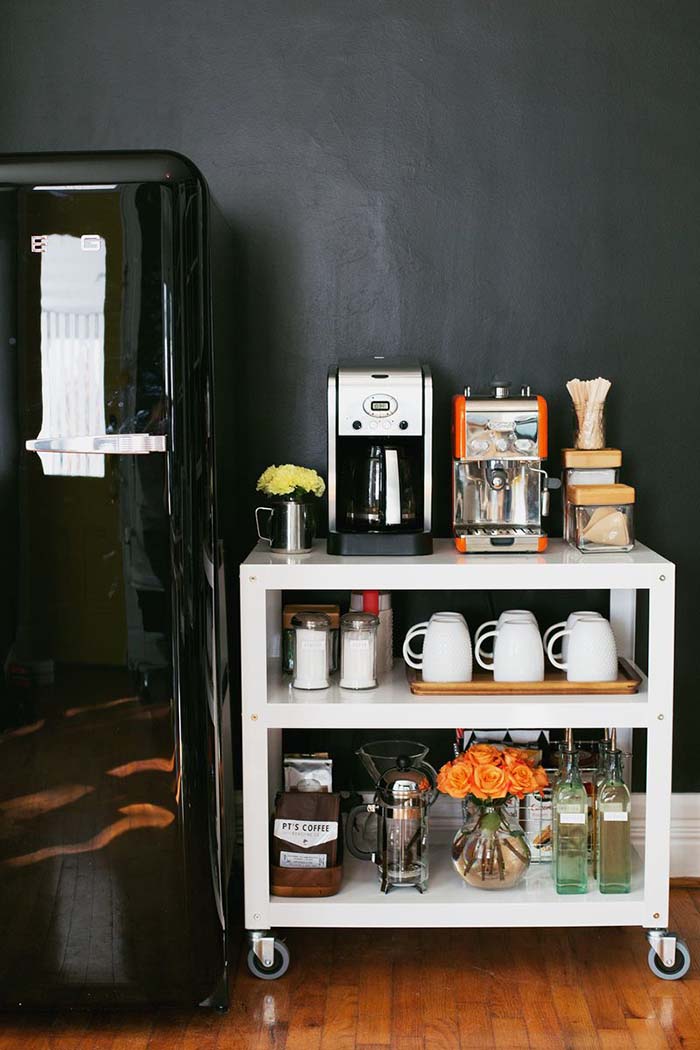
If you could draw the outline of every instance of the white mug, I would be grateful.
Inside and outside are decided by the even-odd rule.
[[[537,625],[530,620],[518,617],[512,619],[506,618],[501,625],[493,629],[483,632],[475,648],[475,657],[480,666],[487,670],[493,670],[494,681],[511,682],[527,682],[544,681],[544,655],[541,637]],[[488,663],[482,650],[484,641],[493,636],[495,640],[492,659]]]
[[[618,675],[618,660],[616,643],[610,623],[599,615],[579,616],[573,627],[560,630],[550,637],[547,647],[548,656],[554,666],[567,672],[567,680],[577,682],[606,681],[615,681]],[[555,642],[560,638],[568,637],[567,655],[566,660],[559,661],[552,652]]]
[[[493,628],[499,628],[505,619],[518,618],[534,623],[537,627],[537,621],[534,615],[530,610],[507,610],[501,613],[497,620],[486,621],[479,626],[475,633],[474,642],[475,646],[478,644],[483,633],[487,630]],[[490,652],[493,653],[493,646]]]
[[[423,680],[427,682],[453,682],[472,681],[472,646],[468,628],[463,616],[459,613],[447,612],[434,613],[429,621],[417,624],[410,628],[405,638],[403,646],[403,655],[407,664],[415,669],[421,670]],[[410,648],[410,640],[421,635],[425,636],[422,654],[417,654]]]
[[[570,630],[579,618],[599,618],[600,614],[593,611],[575,611],[570,613],[566,620],[557,623],[549,627],[544,633],[543,642],[546,649],[550,638],[555,631],[562,629]],[[561,642],[561,649],[557,656],[558,659],[566,661],[569,638],[569,635],[563,635]]]

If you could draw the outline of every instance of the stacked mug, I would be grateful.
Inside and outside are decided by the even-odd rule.
[[[567,680],[576,682],[597,681],[615,681],[618,675],[618,655],[614,635],[609,621],[594,611],[575,611],[568,616],[567,620],[553,625],[545,632],[544,641],[548,656],[554,667],[567,672]],[[561,639],[561,647],[558,654],[554,654],[555,643]]]
[[[493,673],[494,682],[543,682],[545,673],[545,653],[554,667],[566,672],[567,680],[573,682],[613,681],[617,679],[618,661],[615,639],[609,621],[594,611],[574,611],[566,620],[550,626],[542,639],[534,613],[517,609],[504,611],[497,619],[481,624],[475,633],[473,658],[470,633],[463,616],[455,612],[437,612],[427,621],[414,625],[407,633],[403,647],[403,655],[408,666],[420,671],[424,682],[468,682],[472,680],[474,658],[479,666]],[[411,646],[411,640],[422,636],[424,640],[422,653],[417,653]],[[490,648],[484,644],[493,639]]]
[[[455,612],[437,612],[432,615],[429,621],[419,623],[409,629],[403,644],[403,658],[410,667],[421,671],[423,680],[427,682],[466,682],[472,680],[472,649],[469,629],[463,616]],[[423,651],[419,654],[410,648],[411,639],[424,636]]]
[[[544,648],[535,616],[527,610],[508,610],[500,615],[497,621],[488,621],[478,628],[475,638],[475,658],[482,668],[493,671],[494,680],[504,682],[539,682],[544,680]],[[491,651],[487,653],[484,649],[484,642],[491,638],[495,639]]]

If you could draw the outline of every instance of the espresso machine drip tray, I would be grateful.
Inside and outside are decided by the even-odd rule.
[[[469,552],[497,552],[502,548],[510,551],[535,552],[543,550],[546,542],[546,535],[541,528],[525,526],[498,527],[486,526],[469,526],[461,531],[459,535]]]

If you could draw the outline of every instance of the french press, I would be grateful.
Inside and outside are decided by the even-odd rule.
[[[421,752],[419,756],[402,753],[397,754],[393,765],[382,773],[378,780],[373,801],[353,808],[347,818],[347,846],[350,853],[359,859],[373,861],[378,867],[381,892],[386,893],[395,886],[415,887],[423,894],[428,884],[428,855],[427,826],[428,810],[437,797],[436,774],[430,765],[422,760],[428,749],[418,746]],[[377,818],[376,847],[375,851],[366,851],[357,845],[355,818],[360,813],[376,814]],[[359,755],[365,760],[363,754],[364,749],[360,749]]]

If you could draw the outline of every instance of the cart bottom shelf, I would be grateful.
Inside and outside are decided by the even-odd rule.
[[[338,894],[333,897],[314,899],[270,897],[270,927],[539,927],[648,925],[648,908],[644,903],[643,864],[638,854],[633,853],[632,891],[623,895],[603,895],[596,889],[594,880],[589,879],[589,893],[575,896],[557,895],[553,885],[550,864],[533,864],[524,880],[511,890],[485,891],[466,886],[453,869],[447,843],[431,843],[429,889],[422,895],[414,888],[395,889],[386,895],[380,894],[376,865],[346,856],[343,884]]]

